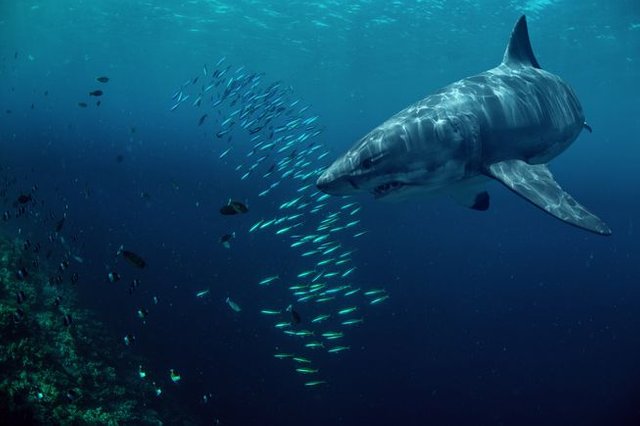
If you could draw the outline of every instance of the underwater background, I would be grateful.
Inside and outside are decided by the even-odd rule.
[[[172,424],[271,425],[640,425],[640,247],[637,228],[640,215],[640,82],[640,4],[634,0],[569,2],[560,0],[498,1],[254,1],[3,0],[0,4],[0,268],[0,372],[0,424]],[[453,81],[492,68],[500,62],[514,22],[526,13],[533,49],[542,67],[562,77],[576,90],[593,133],[585,133],[549,166],[563,187],[614,229],[611,238],[594,235],[558,222],[494,182],[489,187],[493,204],[486,213],[468,210],[445,198],[415,198],[397,203],[378,202],[366,195],[348,198],[324,197],[313,185],[319,172],[363,135],[399,110]],[[249,209],[246,213],[220,214],[231,198]]]

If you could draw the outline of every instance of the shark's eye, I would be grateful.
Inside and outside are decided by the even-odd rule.
[[[373,160],[371,158],[367,158],[362,161],[361,165],[363,169],[369,169],[371,168],[373,164]]]

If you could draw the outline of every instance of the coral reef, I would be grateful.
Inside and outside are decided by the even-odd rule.
[[[54,285],[45,277],[43,264],[24,275],[17,272],[26,265],[36,264],[36,255],[26,249],[23,241],[10,239],[0,236],[0,419],[6,424],[107,425],[158,425],[163,424],[157,411],[151,408],[155,399],[153,386],[147,381],[139,379],[136,370],[138,363],[131,359],[125,359],[114,340],[105,333],[104,329],[87,311],[77,308],[73,288],[65,284]],[[127,374],[116,374],[122,370]]]

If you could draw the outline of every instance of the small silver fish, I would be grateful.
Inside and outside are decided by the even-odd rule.
[[[225,301],[232,310],[236,312],[240,312],[242,310],[240,306],[229,298],[228,296]]]

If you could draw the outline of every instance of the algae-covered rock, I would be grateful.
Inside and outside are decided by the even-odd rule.
[[[118,345],[103,330],[89,312],[74,306],[75,296],[72,288],[58,288],[51,284],[42,265],[29,271],[28,278],[15,273],[22,265],[31,264],[33,255],[25,252],[23,242],[10,240],[0,236],[0,418],[4,424],[105,425],[162,425],[158,413],[144,403],[153,390],[151,383],[137,379],[137,371],[131,366],[116,365],[122,355],[114,352]],[[73,311],[73,324],[64,324],[63,315]],[[54,302],[58,294],[64,290],[64,306]]]

